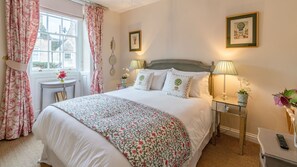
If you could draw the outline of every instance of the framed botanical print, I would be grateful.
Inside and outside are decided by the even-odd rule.
[[[129,44],[130,52],[135,51],[141,51],[141,31],[132,31],[134,32],[130,32],[129,35]]]
[[[250,13],[233,16],[230,16],[226,18],[226,31],[227,29],[226,36],[226,47],[228,48],[241,47],[257,47],[258,45],[258,21],[259,21],[258,17],[259,13],[257,12],[253,12],[255,13]]]

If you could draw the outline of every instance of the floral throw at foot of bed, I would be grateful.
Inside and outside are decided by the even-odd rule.
[[[58,103],[52,105],[62,110],[76,119],[88,127],[102,135],[120,151],[128,160],[132,166],[182,166],[184,162],[188,160],[190,156],[190,140],[187,132],[182,122],[169,114],[145,105],[141,104],[125,99],[102,94],[77,98]]]

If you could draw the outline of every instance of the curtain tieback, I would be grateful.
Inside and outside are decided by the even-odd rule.
[[[28,65],[26,64],[21,63],[10,60],[6,60],[6,65],[11,68],[18,71],[26,72],[27,70]]]

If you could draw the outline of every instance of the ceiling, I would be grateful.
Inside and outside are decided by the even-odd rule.
[[[118,12],[120,13],[133,9],[143,6],[159,1],[160,0],[91,0],[91,1],[99,4],[109,8],[112,11]]]

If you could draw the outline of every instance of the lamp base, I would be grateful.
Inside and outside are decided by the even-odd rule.
[[[221,97],[223,100],[227,100],[228,98],[228,97],[224,91]]]

